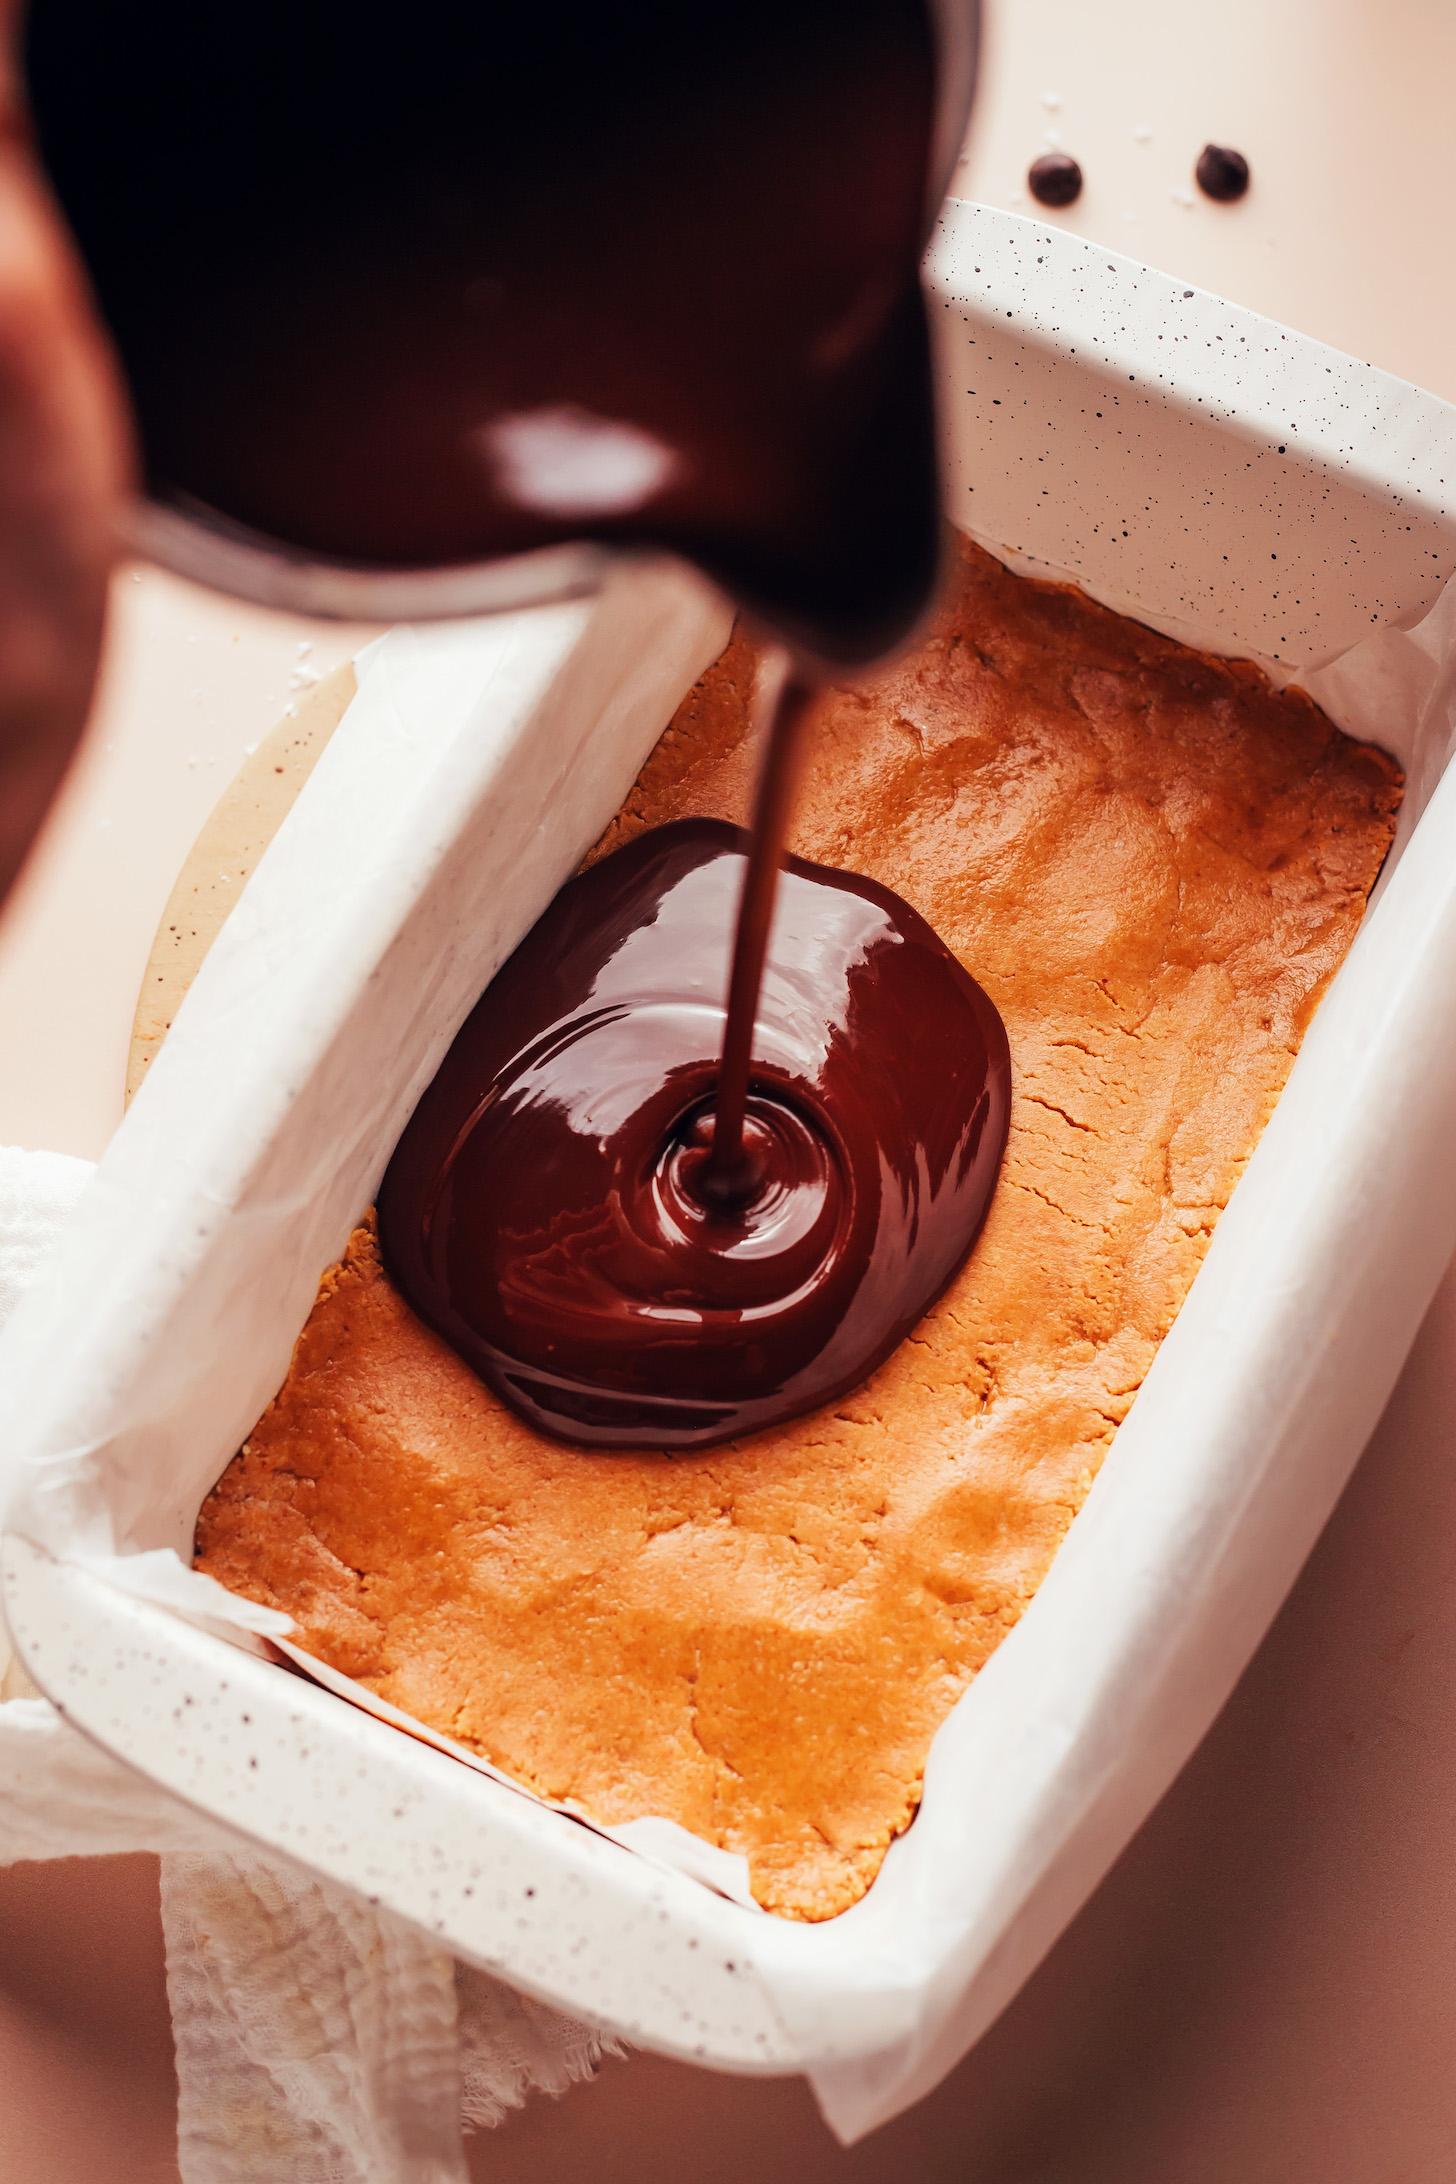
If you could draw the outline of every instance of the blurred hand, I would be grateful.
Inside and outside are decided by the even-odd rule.
[[[65,232],[49,199],[27,136],[15,59],[19,0],[0,0],[0,545],[0,897],[3,901],[64,773],[86,720],[100,653],[108,575],[114,555],[115,510],[129,471],[129,434],[117,375]]]

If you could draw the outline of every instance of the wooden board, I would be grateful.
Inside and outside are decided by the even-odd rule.
[[[258,745],[212,811],[181,869],[154,937],[133,1023],[126,1082],[126,1099],[132,1098],[214,938],[334,732],[357,687],[352,663],[346,662],[307,693]]]

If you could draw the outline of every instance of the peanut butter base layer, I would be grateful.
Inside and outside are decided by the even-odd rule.
[[[1194,1277],[1215,1223],[1278,1095],[1316,1001],[1347,948],[1390,842],[1401,777],[1391,760],[1338,734],[1303,694],[1276,692],[1256,669],[1197,656],[1058,587],[1029,582],[966,546],[945,606],[923,647],[874,681],[827,696],[794,836],[800,854],[883,880],[922,912],[992,995],[1010,1032],[1016,1093],[1006,1164],[980,1244],[940,1304],[869,1383],[832,1409],[698,1457],[588,1456],[536,1437],[415,1319],[384,1277],[368,1225],[324,1280],[283,1388],[200,1512],[197,1560],[228,1587],[291,1613],[309,1650],[551,1798],[569,1798],[607,1823],[656,1812],[747,1858],[755,1895],[770,1911],[809,1920],[834,1916],[861,1895],[915,1810],[932,1735],[1035,1592]],[[601,847],[681,815],[744,816],[754,763],[746,740],[753,654],[737,640],[681,706]]]

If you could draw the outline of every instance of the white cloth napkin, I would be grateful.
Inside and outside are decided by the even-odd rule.
[[[162,1853],[161,1899],[179,2086],[179,2160],[188,2184],[466,2184],[462,2131],[495,2122],[534,2089],[557,2093],[593,2070],[608,2041],[453,1960],[412,1927],[288,1866],[260,1858],[91,1746],[34,1693],[0,1629],[0,1862],[145,1850]],[[37,1272],[62,1221],[91,1176],[88,1162],[0,1147],[0,1325]]]

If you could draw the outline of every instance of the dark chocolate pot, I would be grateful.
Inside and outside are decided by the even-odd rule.
[[[920,0],[473,0],[418,0],[389,8],[265,0],[237,10],[196,0],[31,0],[25,58],[38,143],[122,356],[151,494],[295,548],[382,567],[479,561],[582,538],[682,553],[804,652],[837,662],[868,660],[899,640],[925,605],[937,558],[937,498],[924,309],[916,272],[927,223],[935,48]]]

